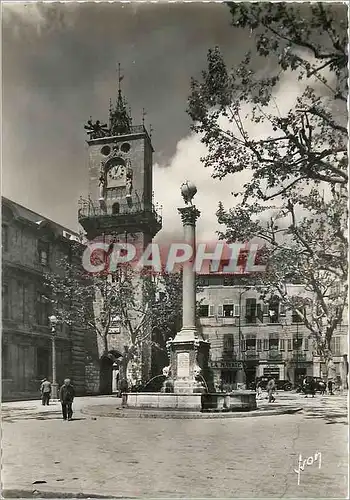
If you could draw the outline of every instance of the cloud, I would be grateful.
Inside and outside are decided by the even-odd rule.
[[[240,199],[232,197],[232,192],[238,192],[242,190],[243,186],[251,177],[251,173],[248,169],[235,175],[228,175],[221,181],[211,177],[213,170],[205,168],[200,158],[207,154],[206,147],[200,141],[200,135],[190,134],[179,141],[174,155],[168,162],[164,161],[154,166],[154,182],[155,198],[163,207],[163,228],[157,236],[157,241],[167,241],[182,237],[182,223],[177,208],[184,206],[180,191],[181,184],[187,180],[194,182],[198,190],[194,200],[195,205],[202,212],[197,224],[197,239],[210,241],[217,238],[216,231],[225,229],[217,223],[216,213],[219,201],[223,203],[225,208],[231,208]],[[288,111],[295,106],[296,100],[305,89],[306,83],[298,80],[297,72],[286,71],[282,77],[270,108],[271,113],[287,115]],[[242,116],[249,116],[244,120],[244,125],[249,137],[257,139],[275,135],[270,125],[265,122],[258,124],[250,120],[251,106],[247,105],[243,107]],[[266,220],[277,215],[282,200],[275,199],[273,203],[277,208],[268,210],[260,217]],[[235,130],[229,123],[222,121],[221,125],[228,129]],[[305,212],[296,206],[296,213],[300,218]],[[314,87],[320,92],[325,90],[316,81]],[[286,225],[288,221],[278,221]],[[268,207],[272,202],[265,202]],[[305,185],[305,195],[308,189]]]
[[[235,182],[235,187],[232,183],[232,178],[228,178],[223,181],[211,178],[211,171],[204,168],[200,158],[206,154],[206,147],[201,143],[198,135],[191,134],[178,142],[175,155],[167,163],[162,165],[156,164],[154,168],[154,182],[155,198],[163,207],[163,228],[157,237],[157,241],[162,241],[181,238],[182,234],[182,224],[177,208],[185,206],[180,191],[180,185],[187,180],[193,182],[197,188],[197,193],[193,202],[200,211],[201,215],[197,223],[197,238],[203,240],[212,240],[217,238],[215,231],[220,229],[215,214],[220,200],[227,206],[232,206],[232,197],[231,192],[238,187],[237,182],[242,185],[247,179],[249,174],[243,172]]]

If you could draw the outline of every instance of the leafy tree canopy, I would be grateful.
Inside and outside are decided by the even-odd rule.
[[[265,242],[269,265],[262,280],[270,293],[278,292],[289,308],[298,313],[316,341],[320,353],[327,357],[330,353],[330,342],[334,331],[341,323],[347,300],[347,184],[348,180],[347,133],[347,13],[345,4],[260,3],[228,3],[232,26],[245,30],[247,36],[254,37],[254,50],[247,53],[242,62],[232,69],[228,68],[218,47],[208,50],[208,65],[200,80],[192,79],[188,110],[193,122],[193,130],[199,134],[208,151],[202,163],[211,169],[213,177],[220,179],[233,174],[233,193],[238,203],[228,210],[220,203],[217,214],[219,222],[226,227],[219,235],[230,241],[243,241],[255,238]],[[296,280],[304,286],[304,293],[290,294],[285,284]],[[256,70],[256,60],[266,58],[267,70]]]

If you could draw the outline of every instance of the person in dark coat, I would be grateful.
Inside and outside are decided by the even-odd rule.
[[[122,407],[126,406],[127,402],[128,383],[126,379],[124,378],[123,378],[120,383],[120,389],[122,397]]]
[[[75,395],[75,391],[71,383],[70,379],[64,379],[64,383],[60,389],[59,396],[60,401],[62,406],[62,410],[63,420],[68,420],[68,421],[72,420],[73,411],[72,410],[72,406]]]
[[[49,401],[51,396],[51,382],[45,378],[42,381],[40,389],[42,398],[42,405],[49,405]]]

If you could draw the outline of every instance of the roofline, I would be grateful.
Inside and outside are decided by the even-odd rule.
[[[30,209],[25,206],[6,197],[2,195],[1,198],[3,203],[4,202],[15,206],[14,209],[17,206],[31,213],[36,216],[41,220],[33,223],[33,224],[37,224],[38,222],[43,221],[50,223],[66,232],[70,233],[74,236],[75,236],[79,237],[79,233],[64,226],[46,217],[41,214]],[[27,220],[29,222],[33,222],[28,219],[22,216],[17,217],[23,220]]]

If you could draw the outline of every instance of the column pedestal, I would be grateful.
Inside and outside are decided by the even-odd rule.
[[[176,337],[171,343],[171,357],[172,376],[175,393],[204,393],[208,392],[208,388],[206,380],[207,376],[208,366],[209,350],[210,346],[209,342],[194,336],[194,330],[181,330]]]

